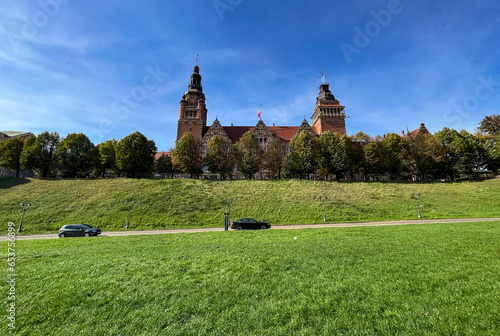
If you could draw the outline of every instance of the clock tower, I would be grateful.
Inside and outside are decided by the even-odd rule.
[[[188,86],[188,91],[184,93],[180,102],[179,115],[177,134],[177,141],[188,131],[192,133],[197,140],[201,141],[203,136],[203,131],[206,126],[207,120],[207,110],[205,102],[206,99],[201,84],[201,76],[199,73],[199,67],[197,63],[193,70],[190,83]]]
[[[323,73],[319,94],[317,98],[317,102],[312,117],[312,128],[316,134],[321,134],[327,131],[340,134],[346,134],[345,120],[346,116],[344,110],[345,106],[341,105],[339,101],[334,96],[330,90],[329,85],[326,81],[326,77]]]

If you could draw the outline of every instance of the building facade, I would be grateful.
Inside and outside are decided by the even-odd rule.
[[[177,135],[177,141],[188,131],[193,133],[194,137],[201,142],[204,148],[213,136],[220,135],[230,144],[234,144],[239,141],[245,132],[252,131],[255,135],[264,151],[272,138],[279,138],[287,148],[293,136],[305,130],[317,137],[324,132],[329,131],[333,133],[346,134],[345,115],[344,107],[334,96],[329,88],[329,84],[323,79],[311,119],[312,126],[305,118],[299,126],[267,126],[261,118],[255,126],[223,126],[216,118],[211,125],[207,127],[207,113],[206,100],[201,83],[200,69],[197,64],[194,68],[190,83],[180,102]]]

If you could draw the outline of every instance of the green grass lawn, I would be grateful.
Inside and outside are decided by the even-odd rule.
[[[17,241],[17,319],[14,335],[351,335],[500,335],[500,222],[467,223],[412,225],[407,226],[226,232]],[[5,294],[2,298],[0,334],[9,335],[5,316],[7,301]],[[2,241],[2,254],[6,256],[6,243]],[[2,282],[2,293],[7,293],[6,284]]]
[[[347,183],[312,181],[225,181],[132,179],[70,180],[16,179],[0,179],[0,218],[4,224],[10,221],[18,224],[21,218],[19,204],[30,202],[33,206],[27,211],[23,224],[23,233],[33,233],[56,232],[63,224],[84,223],[100,227],[104,230],[118,230],[124,228],[127,216],[126,200],[136,200],[138,204],[131,210],[130,229],[206,227],[223,226],[225,209],[224,198],[235,198],[231,211],[231,220],[250,216],[274,225],[311,223],[323,223],[322,205],[317,196],[326,195],[330,198],[326,204],[327,220],[331,222],[346,222],[380,220],[412,219],[417,218],[415,201],[410,198],[411,193],[421,193],[420,203],[423,216],[428,219],[476,217],[497,217],[500,213],[500,179],[473,182],[441,183]],[[7,225],[1,225],[0,232],[5,232]]]

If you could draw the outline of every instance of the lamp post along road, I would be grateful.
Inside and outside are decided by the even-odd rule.
[[[323,208],[324,222],[326,222],[326,218],[325,203],[328,199],[329,198],[325,195],[323,198],[320,196],[319,195],[319,199],[323,204]]]
[[[224,200],[226,207],[226,209],[224,227],[225,231],[228,231],[230,218],[230,207],[233,202],[234,199],[226,199]]]
[[[20,206],[22,210],[22,216],[21,220],[20,225],[17,232],[21,232],[22,230],[22,226],[25,212],[30,208],[31,204],[29,203],[26,204],[22,203],[21,202]]]
[[[421,219],[421,215],[418,201],[421,195],[420,194],[419,192],[416,197],[413,192],[411,195],[411,198],[416,200],[416,204],[417,208],[418,218]]]
[[[129,201],[126,201],[126,205],[127,205],[129,209],[128,213],[127,222],[125,228],[128,229],[129,227],[129,222],[131,209],[133,208],[136,202],[134,201],[136,200],[132,201],[129,205]]]

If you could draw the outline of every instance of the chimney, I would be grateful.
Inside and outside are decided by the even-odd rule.
[[[233,127],[233,123],[231,123],[231,127]]]
[[[404,138],[405,134],[404,130],[402,130],[402,131],[402,135]]]
[[[273,127],[275,127],[275,123],[273,121]]]

